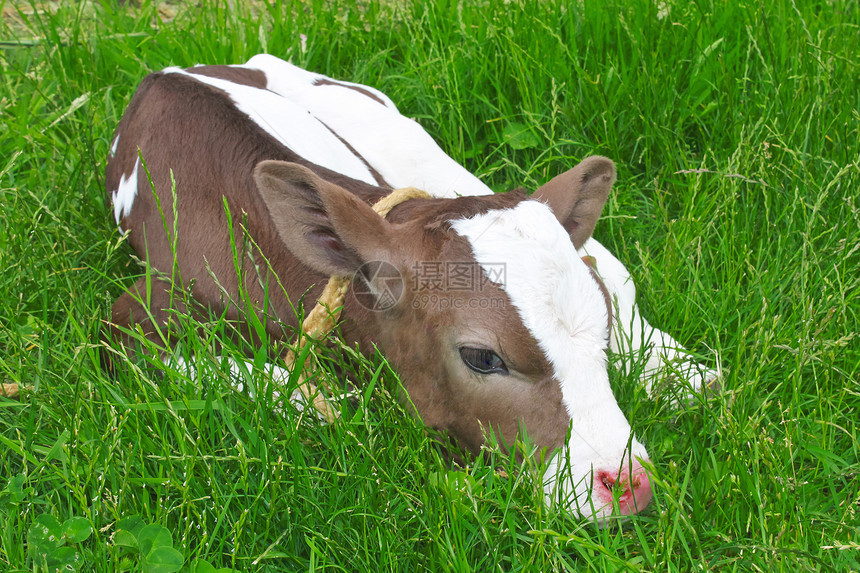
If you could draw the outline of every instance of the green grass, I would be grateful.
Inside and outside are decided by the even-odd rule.
[[[31,4],[0,1],[0,379],[33,387],[19,402],[0,399],[0,570],[33,570],[27,532],[43,512],[63,521],[84,516],[94,530],[90,537],[74,544],[86,571],[140,570],[142,559],[116,541],[117,521],[134,517],[166,528],[188,567],[196,560],[247,571],[619,571],[638,570],[860,571],[860,383],[860,80],[860,9],[856,2],[779,0],[770,3],[665,1],[361,2],[182,3],[167,21],[148,0],[135,7],[73,2]],[[235,393],[207,343],[226,328],[216,321],[202,326],[205,337],[180,341],[178,352],[196,352],[205,360],[197,376],[139,361],[111,380],[99,367],[96,345],[111,304],[139,271],[114,227],[104,195],[104,164],[114,127],[142,76],[169,65],[240,62],[263,50],[324,74],[377,86],[432,133],[448,152],[496,189],[536,185],[593,153],[616,160],[620,179],[595,234],[628,265],[638,285],[639,302],[649,320],[723,370],[722,394],[675,409],[665,396],[650,401],[632,379],[612,377],[619,401],[655,464],[655,500],[649,509],[622,528],[601,529],[546,511],[532,473],[495,452],[460,471],[449,470],[423,429],[392,397],[397,381],[381,358],[348,361],[362,392],[357,405],[333,426],[275,408],[272,396]],[[266,377],[255,371],[245,383],[262,386]]]

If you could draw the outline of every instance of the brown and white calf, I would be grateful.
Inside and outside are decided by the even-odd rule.
[[[463,446],[478,452],[489,430],[511,445],[520,431],[552,457],[543,480],[548,499],[561,500],[566,509],[604,523],[613,513],[613,496],[620,514],[634,514],[652,498],[646,449],[636,440],[611,391],[607,370],[607,347],[621,348],[622,335],[610,336],[613,300],[634,329],[633,344],[656,337],[649,347],[651,371],[676,356],[671,338],[636,319],[635,293],[622,264],[590,237],[616,175],[610,160],[593,156],[529,195],[519,192],[496,194],[443,153],[417,123],[399,114],[392,101],[376,90],[310,73],[270,56],[258,55],[243,66],[203,66],[187,69],[171,68],[144,78],[117,129],[107,168],[107,188],[119,228],[130,233],[129,244],[156,270],[190,288],[194,300],[242,324],[249,311],[238,303],[240,287],[249,299],[268,306],[255,309],[273,339],[284,336],[283,324],[298,327],[294,306],[302,299],[309,312],[329,275],[350,276],[366,263],[380,261],[396,269],[404,287],[396,304],[374,305],[346,296],[341,331],[347,343],[370,349],[377,345],[398,372],[417,414],[427,425],[449,431]],[[136,323],[151,335],[171,315],[169,287],[157,281],[148,295],[146,276],[114,304],[111,321],[120,329]],[[435,197],[408,200],[382,219],[369,206],[396,187],[421,187]],[[362,289],[373,298],[391,294],[385,277],[363,275]],[[269,264],[252,248],[233,251],[242,224]],[[456,281],[446,275],[425,290],[428,269],[459,269]],[[594,257],[606,284],[581,259],[583,246]],[[701,374],[690,369],[693,386]],[[143,175],[142,158],[153,182]]]

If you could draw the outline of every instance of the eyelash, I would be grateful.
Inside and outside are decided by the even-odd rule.
[[[461,358],[468,368],[476,372],[482,374],[496,374],[509,375],[508,370],[504,362],[496,353],[491,350],[483,348],[461,347],[459,350]]]

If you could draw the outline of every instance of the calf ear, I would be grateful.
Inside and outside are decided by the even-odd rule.
[[[533,196],[547,203],[570,235],[575,248],[580,248],[592,234],[612,186],[616,178],[616,170],[613,162],[605,157],[593,156],[585,159],[580,164],[566,172],[557,176],[537,190]]]
[[[350,276],[365,262],[377,260],[389,260],[389,250],[391,243],[391,226],[368,205],[346,190],[319,177],[309,169],[298,164],[279,161],[262,161],[255,168],[254,177],[275,229],[288,249],[305,265],[326,275]]]

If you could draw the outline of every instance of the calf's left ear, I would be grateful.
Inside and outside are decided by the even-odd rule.
[[[601,156],[593,156],[585,159],[580,164],[566,172],[557,176],[534,192],[533,197],[541,200],[549,205],[563,226],[568,232],[575,247],[579,249],[592,234],[612,186],[616,179],[616,171],[613,161]]]
[[[365,263],[371,261],[390,261],[394,241],[389,224],[368,205],[346,190],[323,179],[304,166],[280,161],[262,161],[255,168],[254,177],[261,196],[269,212],[273,226],[288,249],[307,266],[325,275],[350,276]]]

